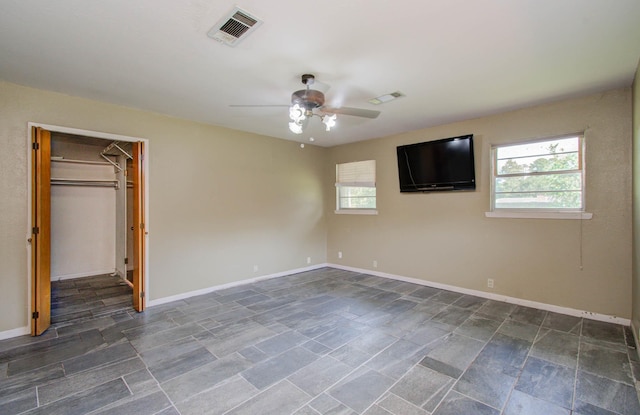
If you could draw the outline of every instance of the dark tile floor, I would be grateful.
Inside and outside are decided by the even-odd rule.
[[[63,327],[83,320],[98,318],[120,312],[127,312],[132,306],[132,289],[117,276],[106,275],[56,281],[51,282],[51,310],[52,324],[56,327]]]
[[[0,342],[0,414],[262,414],[473,415],[640,414],[634,379],[640,365],[629,329],[622,326],[542,311],[373,276],[327,268],[237,287],[151,308],[141,314],[111,306],[125,304],[124,295],[122,301],[99,298],[116,292],[96,281],[65,282],[58,294],[66,290],[74,302],[57,305],[57,323],[40,338],[20,337]],[[83,301],[79,295],[87,283],[97,289],[95,297]]]

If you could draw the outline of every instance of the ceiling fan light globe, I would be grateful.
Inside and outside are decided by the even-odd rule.
[[[289,127],[290,131],[296,134],[302,134],[303,130],[302,125],[296,122],[289,122]]]
[[[297,104],[296,104],[291,107],[290,108],[290,119],[296,123],[299,123],[306,118],[305,112],[304,108]]]
[[[337,117],[336,114],[334,114],[330,116],[326,115],[322,117],[322,123],[324,123],[326,127],[326,131],[330,131],[331,128],[335,126]]]

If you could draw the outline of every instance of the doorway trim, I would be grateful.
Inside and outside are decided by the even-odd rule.
[[[32,187],[32,164],[31,149],[33,127],[39,127],[48,131],[117,141],[136,142],[143,142],[145,159],[143,165],[144,185],[143,201],[145,230],[144,237],[145,244],[144,257],[142,260],[145,271],[144,276],[144,280],[145,300],[148,301],[150,291],[149,276],[149,251],[150,247],[149,240],[149,234],[151,227],[149,217],[149,140],[144,138],[67,127],[46,124],[34,122],[28,122],[27,135],[27,193],[28,197],[26,214],[27,218],[27,224],[25,241],[30,239],[32,234],[32,215],[31,211],[33,202]],[[30,243],[27,243],[27,304],[26,317],[27,325],[24,329],[26,334],[30,333],[31,322],[32,298],[32,247]]]

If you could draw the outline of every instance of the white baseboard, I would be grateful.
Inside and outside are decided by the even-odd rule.
[[[636,352],[639,358],[640,358],[640,348],[637,346],[640,345],[640,338],[638,337],[640,333],[640,328],[633,324],[633,320],[630,325],[630,328],[632,332],[634,339],[636,347]]]
[[[63,280],[95,276],[99,275],[112,274],[116,273],[115,267],[114,269],[101,270],[86,272],[71,274],[56,276],[51,276],[51,281],[59,281]]]
[[[4,331],[0,331],[0,340],[4,340],[7,339],[24,335],[27,335],[31,333],[29,325],[24,327],[18,328]]]
[[[382,277],[446,290],[475,296],[522,306],[530,307],[562,314],[618,324],[625,326],[631,326],[630,319],[613,316],[565,307],[528,300],[470,289],[418,279],[364,269],[351,267],[329,263],[327,266],[334,268]],[[633,335],[637,335],[636,330]]]
[[[208,287],[203,289],[197,290],[162,298],[151,300],[147,303],[147,307],[151,307],[171,302],[185,299],[225,289],[244,285],[266,280],[290,275],[314,270],[327,267],[328,264],[324,263],[302,268],[290,270],[272,274],[257,277],[230,283]]]

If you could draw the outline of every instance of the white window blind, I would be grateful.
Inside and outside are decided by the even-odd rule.
[[[367,160],[363,161],[337,164],[336,169],[336,187],[375,187],[376,177],[376,164],[375,160]]]
[[[375,160],[367,160],[356,162],[344,163],[336,165],[336,213],[365,213],[370,214],[376,210],[376,164]]]

